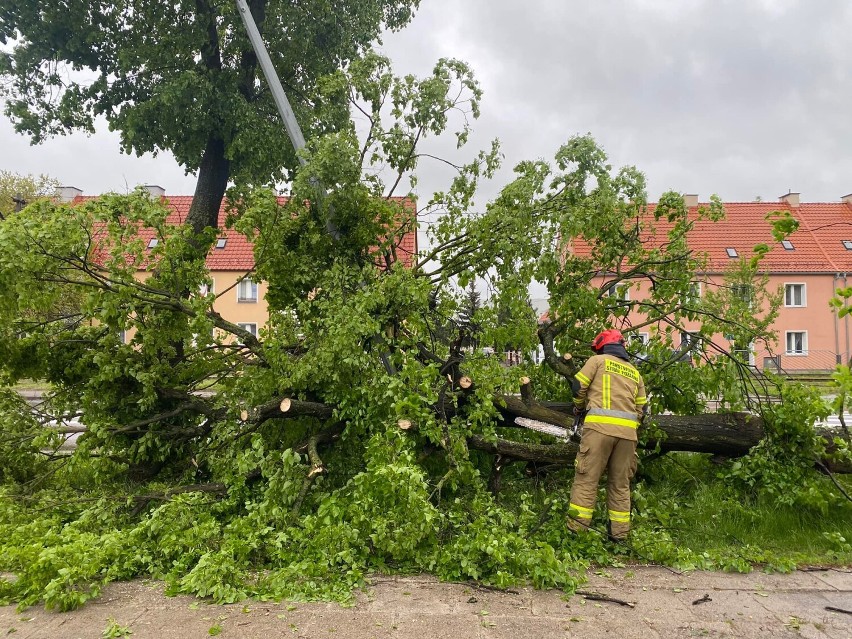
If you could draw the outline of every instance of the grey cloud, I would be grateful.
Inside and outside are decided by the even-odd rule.
[[[852,189],[848,179],[851,158],[843,146],[848,137],[847,106],[852,95],[849,79],[852,57],[846,34],[852,26],[852,10],[846,2],[593,2],[477,2],[426,2],[419,20],[434,20],[438,28],[421,30],[417,22],[403,37],[426,38],[452,32],[455,38],[431,39],[435,54],[468,53],[486,88],[485,116],[480,126],[503,138],[510,165],[522,158],[548,156],[569,134],[590,131],[608,148],[615,164],[634,163],[647,172],[652,196],[668,188],[719,194],[728,199],[749,199],[758,194],[768,198],[789,187],[802,190],[805,200],[834,199]],[[403,68],[409,61],[403,47],[392,54]],[[439,25],[453,19],[456,28]]]
[[[770,199],[789,189],[802,191],[804,201],[833,200],[852,190],[849,105],[852,101],[852,48],[847,35],[852,31],[852,3],[843,0],[535,0],[425,0],[412,25],[401,33],[385,35],[384,51],[393,58],[398,72],[427,73],[438,56],[457,57],[470,61],[485,89],[482,119],[475,123],[470,148],[485,147],[494,136],[502,139],[507,164],[496,183],[509,179],[512,165],[523,159],[547,158],[572,134],[590,132],[604,145],[615,165],[634,164],[647,173],[652,198],[669,188],[707,195],[714,192],[729,200]],[[167,154],[139,159],[119,155],[117,137],[109,133],[63,138],[32,148],[0,120],[0,167],[23,172],[47,172],[90,193],[158,180],[171,193],[191,193],[195,184]],[[423,163],[419,193],[423,199],[450,178],[444,166]],[[429,139],[430,150],[452,155],[453,144]],[[485,191],[493,196],[496,184]]]

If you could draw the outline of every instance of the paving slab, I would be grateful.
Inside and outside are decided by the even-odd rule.
[[[841,591],[848,591],[852,590],[852,569],[831,569],[823,571],[806,573],[815,577],[821,582]]]
[[[66,638],[99,639],[112,621],[133,631],[130,639],[207,638],[213,632],[226,639],[318,638],[341,639],[430,639],[435,636],[456,639],[537,639],[555,637],[642,639],[697,637],[851,639],[852,614],[827,611],[826,606],[852,611],[852,582],[847,571],[800,572],[787,575],[707,573],[679,573],[657,567],[634,566],[599,571],[580,587],[582,591],[629,602],[632,607],[552,590],[539,591],[520,587],[501,592],[474,584],[442,583],[429,576],[401,577],[377,575],[351,607],[321,602],[247,602],[221,606],[190,596],[165,597],[161,583],[144,580],[109,584],[100,598],[78,610],[67,613],[48,612],[37,606],[18,613],[13,606],[0,607],[0,636],[13,636],[17,639]]]

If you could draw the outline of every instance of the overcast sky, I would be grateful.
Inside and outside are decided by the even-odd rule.
[[[422,0],[422,8],[406,31],[386,36],[382,50],[393,59],[398,73],[426,73],[438,57],[459,57],[472,65],[484,89],[483,116],[475,122],[470,151],[498,136],[506,156],[503,183],[514,164],[523,159],[549,158],[570,135],[591,132],[608,152],[614,165],[634,164],[647,175],[651,200],[667,189],[699,194],[703,202],[713,192],[727,201],[772,200],[790,190],[802,192],[802,201],[835,201],[852,190],[852,3],[847,0]],[[170,194],[192,194],[195,182],[167,155],[139,158],[120,155],[117,137],[105,130],[90,138],[82,135],[63,137],[33,148],[0,116],[0,168],[21,173],[46,173],[87,193],[127,189],[141,183],[158,183]],[[438,167],[423,166],[418,196],[427,198],[444,177]]]

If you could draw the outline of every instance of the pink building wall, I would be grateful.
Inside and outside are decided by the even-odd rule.
[[[781,305],[778,309],[778,316],[772,326],[777,339],[767,346],[760,344],[751,345],[749,362],[758,369],[779,367],[782,372],[832,371],[837,363],[849,361],[852,341],[852,326],[848,317],[839,318],[829,305],[829,301],[835,294],[837,288],[852,284],[852,274],[847,278],[842,275],[827,273],[783,273],[769,276],[766,291],[781,294]],[[653,338],[654,329],[649,325],[633,332],[632,327],[644,323],[645,317],[633,310],[619,326],[624,332]],[[718,273],[701,276],[701,296],[723,284],[723,276]],[[640,301],[647,297],[647,281],[637,280],[630,284],[628,296],[630,301]],[[735,345],[722,334],[717,334],[712,337],[715,344],[727,351],[744,349],[744,345]],[[686,332],[700,329],[700,321],[688,321],[682,325]],[[802,333],[803,341],[793,340],[792,349],[788,351],[788,333]],[[801,286],[801,296],[791,293],[788,300],[786,285]],[[608,278],[598,277],[593,280],[593,285],[603,287]],[[657,331],[674,330],[666,326],[656,326]],[[680,344],[680,336],[673,336],[675,348]]]

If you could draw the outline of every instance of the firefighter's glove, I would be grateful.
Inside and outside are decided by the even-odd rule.
[[[575,405],[573,408],[573,414],[574,416],[578,416],[583,415],[585,411],[580,407]]]

